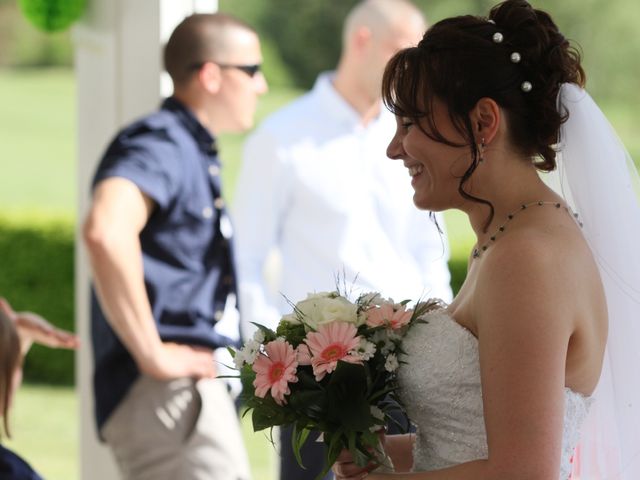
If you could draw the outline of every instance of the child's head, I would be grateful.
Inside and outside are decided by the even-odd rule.
[[[20,364],[21,360],[20,347],[20,341],[13,321],[9,318],[0,310],[0,414],[3,418],[3,424],[5,433],[9,436],[10,434],[8,426],[7,414],[11,404],[13,394],[21,377],[21,371]]]

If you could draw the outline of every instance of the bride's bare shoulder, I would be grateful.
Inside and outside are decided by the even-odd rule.
[[[600,285],[597,268],[590,250],[579,229],[571,224],[557,224],[552,226],[537,225],[516,230],[500,238],[485,254],[478,263],[476,284],[474,289],[476,298],[514,299],[519,303],[548,303],[559,309],[565,304],[569,307],[586,293],[597,289]]]

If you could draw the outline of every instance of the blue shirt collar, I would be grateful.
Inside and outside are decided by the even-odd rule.
[[[173,112],[192,135],[202,150],[207,153],[217,154],[217,143],[215,138],[206,127],[203,126],[192,112],[192,111],[176,98],[172,96],[165,99],[162,104],[161,109]]]

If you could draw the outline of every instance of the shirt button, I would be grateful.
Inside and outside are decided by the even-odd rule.
[[[214,314],[214,318],[216,321],[220,321],[222,319],[223,315],[223,311],[221,310],[216,310]]]
[[[219,210],[223,208],[225,204],[224,199],[220,197],[219,197],[214,200],[214,207]]]
[[[211,176],[218,176],[220,172],[220,168],[216,165],[211,165],[208,167],[208,171]]]
[[[213,209],[210,207],[208,206],[203,208],[202,213],[203,218],[208,219],[212,218],[213,216]]]

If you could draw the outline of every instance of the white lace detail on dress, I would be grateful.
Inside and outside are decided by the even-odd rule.
[[[452,319],[443,309],[426,314],[424,318],[429,323],[414,325],[402,345],[408,356],[404,358],[408,363],[399,369],[400,395],[406,407],[410,418],[417,428],[414,450],[414,471],[425,471],[443,468],[464,462],[487,457],[487,449],[480,378],[480,369],[477,340],[472,333]],[[588,411],[591,400],[566,388],[565,393],[565,409],[560,480],[568,479],[571,470],[571,458],[578,440],[580,427]]]

